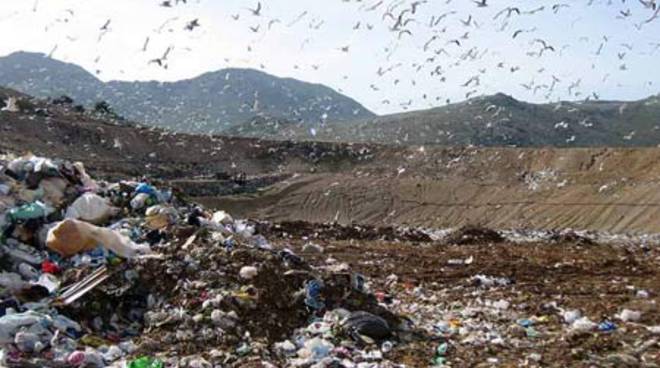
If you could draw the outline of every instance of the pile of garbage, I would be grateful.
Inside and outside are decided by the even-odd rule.
[[[330,258],[326,267],[314,268],[289,249],[273,247],[249,222],[235,219],[225,212],[209,212],[145,181],[110,183],[91,179],[82,164],[33,156],[0,158],[0,367],[200,367],[257,365],[262,366],[393,366],[382,356],[411,332],[410,320],[394,315],[370,290],[366,277],[352,272],[345,264],[333,264]]]

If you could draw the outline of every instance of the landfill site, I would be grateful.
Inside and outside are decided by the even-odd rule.
[[[369,144],[289,142],[179,134],[121,123],[96,113],[80,111],[66,101],[36,99],[10,90],[2,90],[0,157],[0,367],[193,367],[660,367],[660,263],[657,189],[660,149],[557,149],[392,147]]]

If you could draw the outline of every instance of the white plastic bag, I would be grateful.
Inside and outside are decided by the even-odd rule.
[[[102,224],[118,212],[117,208],[111,206],[106,199],[92,193],[85,193],[73,202],[66,212],[66,218],[83,220],[95,224]]]

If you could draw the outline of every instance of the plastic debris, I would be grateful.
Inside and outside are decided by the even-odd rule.
[[[139,245],[134,243],[128,238],[112,230],[95,226],[81,221],[68,219],[59,223],[49,230],[46,244],[48,247],[62,256],[69,257],[80,253],[86,251],[92,250],[100,245],[120,256],[126,258],[131,258],[141,254],[149,253],[151,249],[146,245]]]
[[[623,309],[616,317],[625,322],[634,322],[638,321],[641,317],[641,313],[639,311],[635,311],[627,309]]]
[[[150,357],[141,357],[132,361],[128,364],[128,368],[164,368],[164,366],[163,362],[157,359]]]
[[[391,336],[391,329],[387,322],[382,318],[367,312],[361,311],[350,313],[350,315],[342,322],[342,327],[351,334],[356,333],[359,335],[369,337],[375,340],[380,340],[385,339]]]
[[[651,283],[632,274],[624,283],[614,284],[630,297],[626,305],[577,304],[571,294],[529,293],[543,287],[528,277],[536,277],[537,268],[510,273],[484,261],[468,241],[490,248],[495,242],[494,232],[466,230],[457,241],[468,243],[429,263],[430,275],[418,278],[416,266],[408,270],[393,269],[389,259],[366,245],[364,254],[344,255],[335,242],[320,250],[310,244],[326,239],[298,223],[279,226],[234,218],[224,211],[209,211],[150,183],[93,181],[81,165],[29,156],[5,164],[0,158],[0,337],[0,366],[122,367],[163,367],[202,368],[224,366],[304,367],[495,366],[540,366],[551,363],[586,366],[623,366],[654,361],[660,326],[644,325],[641,313],[628,308],[636,308],[650,318],[657,295]],[[339,239],[367,237],[390,246],[384,239],[409,234],[413,242],[426,237],[425,232],[388,231],[333,224],[317,227],[322,234],[336,234]],[[93,202],[118,210],[108,217],[106,211],[61,219]],[[549,268],[576,267],[570,260]],[[2,175],[11,166],[11,181]],[[617,327],[611,320],[615,318],[626,325]],[[408,246],[404,240],[396,249]]]
[[[85,193],[73,202],[66,212],[66,218],[83,220],[84,221],[99,225],[104,223],[111,217],[117,214],[118,210],[110,205],[106,199],[92,193]]]
[[[244,279],[251,279],[257,276],[258,272],[257,268],[252,266],[246,266],[242,267],[239,273],[240,277]]]

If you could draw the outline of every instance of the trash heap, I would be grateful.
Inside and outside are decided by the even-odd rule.
[[[367,279],[345,267],[313,268],[288,248],[275,249],[249,222],[234,219],[226,212],[209,212],[147,182],[108,183],[90,178],[82,164],[31,156],[0,158],[0,367],[145,367],[284,366],[395,366],[382,356],[411,329],[409,321],[389,312],[369,290]]]

